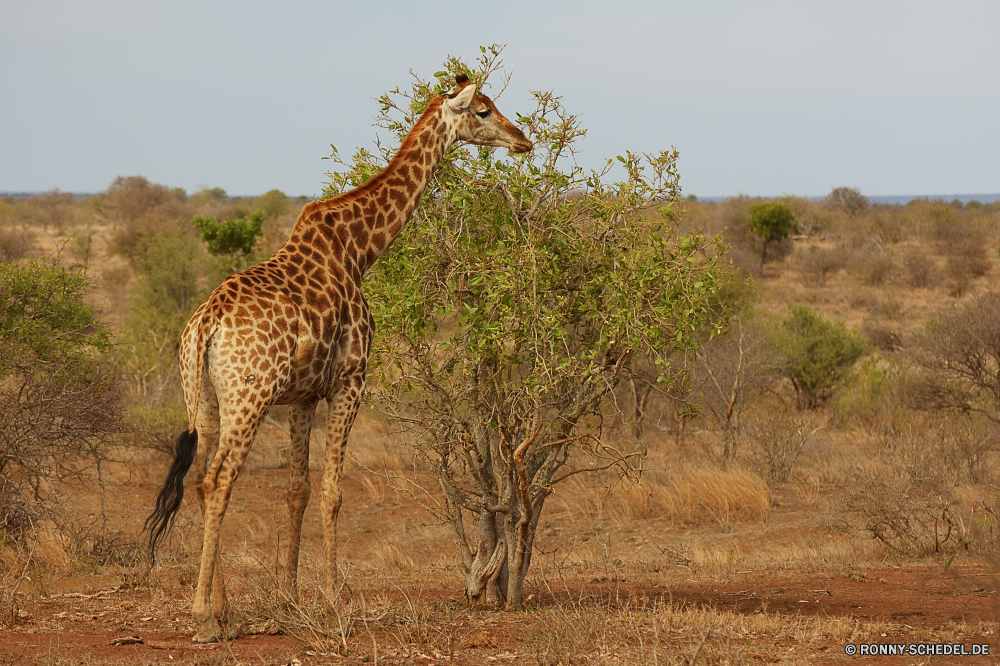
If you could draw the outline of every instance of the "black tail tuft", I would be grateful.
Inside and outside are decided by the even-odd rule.
[[[148,552],[150,563],[155,562],[156,553],[161,541],[169,531],[176,513],[179,509],[183,498],[184,488],[184,479],[193,462],[198,438],[196,429],[181,433],[175,444],[175,458],[170,468],[163,486],[157,497],[154,512],[145,520],[144,531],[149,534]]]

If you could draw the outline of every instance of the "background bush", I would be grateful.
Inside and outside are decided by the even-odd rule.
[[[110,333],[85,301],[87,282],[83,273],[69,271],[53,261],[31,261],[24,264],[0,264],[0,531],[5,539],[20,540],[41,519],[65,524],[70,506],[60,485],[70,480],[91,481],[93,468],[105,460],[111,443],[124,429],[122,389],[116,372],[100,356],[110,348]]]

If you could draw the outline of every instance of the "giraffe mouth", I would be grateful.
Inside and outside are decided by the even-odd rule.
[[[533,149],[533,143],[525,138],[524,140],[518,141],[513,142],[509,148],[509,152],[518,154],[528,152]]]

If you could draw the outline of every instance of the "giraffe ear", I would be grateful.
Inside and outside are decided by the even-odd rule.
[[[449,108],[456,112],[461,112],[467,109],[471,104],[476,92],[475,85],[467,85],[453,98],[447,101]]]

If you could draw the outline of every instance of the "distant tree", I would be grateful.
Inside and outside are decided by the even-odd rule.
[[[273,189],[256,199],[254,206],[268,217],[273,219],[285,212],[289,206],[289,202],[287,197],[281,190]]]
[[[152,183],[142,176],[132,176],[126,177],[118,176],[103,194],[95,198],[95,205],[100,213],[116,222],[130,225],[147,212],[171,200],[173,196],[168,188],[159,184]]]
[[[762,267],[766,261],[767,251],[769,244],[787,238],[791,232],[796,229],[795,217],[790,207],[786,204],[775,202],[764,202],[751,205],[749,211],[751,232],[763,240],[761,263]]]
[[[160,233],[176,214],[177,209],[184,206],[166,186],[149,182],[144,176],[119,177],[112,182],[105,192],[90,198],[87,203],[93,207],[98,216],[116,225],[109,242],[109,249],[132,263],[143,251],[143,246],[147,238]]]
[[[223,200],[227,198],[227,193],[222,187],[209,188],[206,186],[202,186],[196,194],[198,196],[215,200]]]
[[[795,388],[800,408],[815,409],[830,398],[834,391],[848,376],[855,362],[866,352],[867,346],[860,334],[855,331],[848,330],[842,321],[831,321],[808,306],[795,306],[782,323],[786,335],[782,347],[786,356],[786,371]]]
[[[865,211],[869,206],[869,200],[857,188],[843,187],[833,188],[826,198],[828,204],[841,209],[850,217],[855,217]]]

